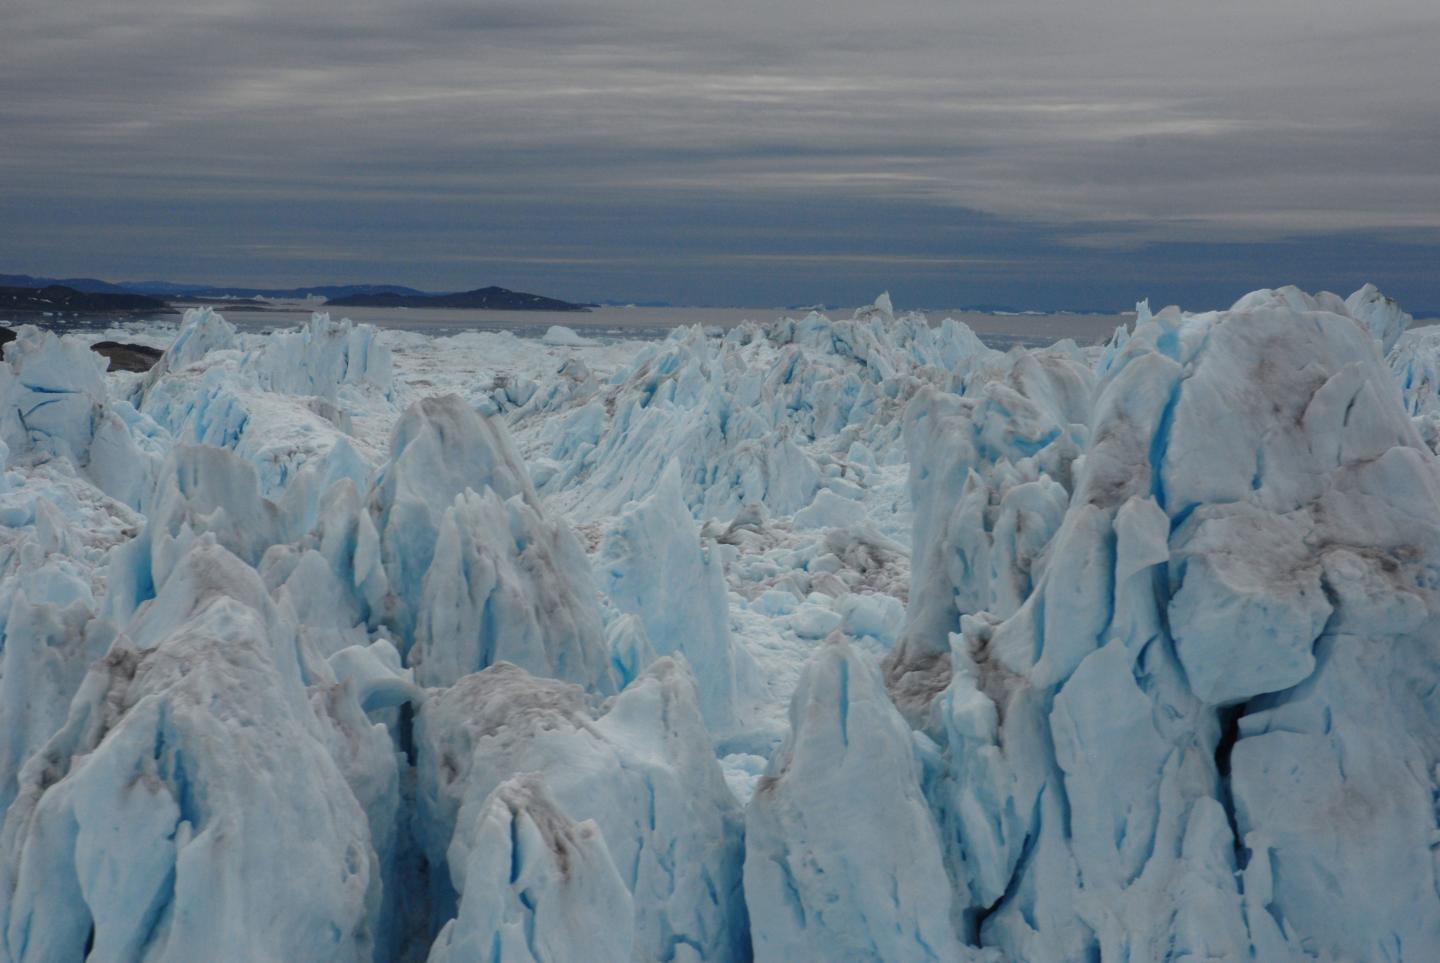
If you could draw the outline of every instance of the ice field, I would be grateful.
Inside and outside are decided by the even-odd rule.
[[[895,313],[887,296],[850,317],[808,316],[629,341],[552,328],[542,339],[491,331],[438,337],[317,316],[295,331],[243,334],[210,308],[126,337],[167,348],[149,373],[108,372],[85,338],[22,327],[0,371],[0,961],[986,961],[1435,961],[1440,952],[1440,339],[1369,285],[1349,297],[1263,289],[1216,313],[1149,310],[1102,345],[991,350],[965,323]]]

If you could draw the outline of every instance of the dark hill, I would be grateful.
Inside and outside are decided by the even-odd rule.
[[[387,284],[317,285],[293,288],[267,288],[182,284],[159,281],[124,282],[125,290],[165,297],[209,299],[250,299],[259,298],[282,299],[302,299],[316,294],[327,299],[358,294],[392,293],[423,296],[425,292],[404,286]]]
[[[581,312],[590,310],[587,306],[537,295],[491,286],[472,291],[438,295],[407,295],[390,292],[351,295],[330,300],[329,305],[339,307],[435,308],[524,311],[566,311]]]
[[[171,311],[166,302],[149,296],[127,293],[85,292],[58,285],[51,285],[41,288],[19,287],[0,287],[0,313],[14,315],[50,313],[54,314],[135,313],[157,313]]]
[[[328,298],[352,295],[388,292],[410,295],[425,295],[422,291],[401,285],[381,284],[323,285],[293,288],[264,288],[178,283],[159,280],[114,283],[92,278],[59,279],[18,274],[0,274],[0,287],[31,288],[35,289],[58,285],[83,292],[140,294],[162,298],[253,298],[302,299],[312,294]]]
[[[0,286],[22,288],[43,288],[53,286],[61,286],[85,293],[134,293],[119,285],[93,278],[72,278],[60,279],[19,275],[0,274]]]

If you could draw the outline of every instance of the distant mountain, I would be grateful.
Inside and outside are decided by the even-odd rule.
[[[589,311],[588,306],[522,292],[517,292],[495,286],[491,286],[472,291],[439,295],[410,295],[388,292],[354,295],[329,299],[329,304],[336,307],[437,308],[495,310],[573,311],[578,312]]]
[[[157,280],[133,282],[120,282],[119,286],[128,291],[161,297],[185,297],[197,295],[214,290],[213,285],[177,283]]]
[[[160,281],[126,282],[120,286],[125,290],[167,297],[188,298],[242,298],[301,299],[314,295],[330,300],[348,296],[389,293],[407,296],[425,296],[426,292],[399,285],[376,284],[336,285],[319,285],[285,289],[179,284]]]
[[[0,287],[37,290],[57,286],[81,293],[130,294],[165,299],[302,299],[313,296],[325,298],[329,304],[339,307],[387,307],[538,311],[587,311],[595,305],[579,304],[494,286],[458,293],[433,293],[397,284],[314,285],[290,288],[265,288],[184,283],[155,280],[114,283],[91,278],[58,279],[19,274],[13,275],[0,274]],[[65,308],[61,310],[98,310]],[[664,302],[650,302],[662,306]]]
[[[19,275],[0,274],[0,286],[7,287],[37,289],[52,286],[60,286],[84,293],[105,293],[122,294],[127,292],[126,288],[120,285],[92,278],[78,278],[60,279]]]
[[[0,314],[16,315],[52,313],[159,313],[173,310],[164,301],[143,295],[130,293],[86,292],[67,286],[50,285],[42,287],[0,286]]]
[[[400,285],[378,284],[320,285],[292,288],[260,288],[181,283],[156,280],[114,283],[91,278],[60,279],[19,274],[15,275],[0,274],[0,286],[37,289],[49,286],[63,286],[80,292],[121,294],[131,293],[164,298],[249,298],[300,299],[315,295],[330,299],[355,295],[393,293],[408,296],[425,296],[427,292]]]

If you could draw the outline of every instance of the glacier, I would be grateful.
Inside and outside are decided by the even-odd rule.
[[[809,314],[635,341],[555,327],[536,339],[495,331],[437,337],[317,315],[297,330],[248,334],[208,307],[143,334],[166,349],[150,372],[110,372],[82,336],[21,327],[0,371],[0,961],[124,960],[547,961],[1431,961],[1440,955],[1440,336],[1369,284],[1348,297],[1283,288],[1251,292],[1226,310],[1191,313],[1146,303],[1106,343],[991,349],[963,323],[897,311],[888,293],[849,317]]]

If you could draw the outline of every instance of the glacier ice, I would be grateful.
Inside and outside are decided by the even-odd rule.
[[[95,958],[216,959],[356,959],[372,952],[369,904],[380,892],[364,814],[323,742],[320,719],[310,709],[291,634],[268,600],[255,572],[211,539],[193,547],[192,567],[206,572],[162,598],[169,624],[149,626],[155,642],[139,649],[123,637],[91,667],[60,730],[26,762],[0,838],[5,873],[0,879],[0,918],[8,957],[19,960]]]
[[[1390,352],[1413,322],[1413,317],[1403,311],[1395,300],[1385,296],[1372,284],[1368,283],[1345,299],[1346,309],[1356,320],[1360,321],[1373,336],[1380,341],[1384,352]]]
[[[1192,316],[1163,312],[1137,327],[1097,386],[1083,458],[1072,461],[1073,489],[1033,589],[1014,613],[964,613],[947,653],[914,643],[897,652],[891,678],[925,677],[929,685],[902,690],[921,701],[948,678],[923,723],[935,741],[936,803],[958,877],[967,879],[980,940],[1019,959],[1100,958],[1288,958],[1317,953],[1343,958],[1416,959],[1430,955],[1440,910],[1435,893],[1435,866],[1395,859],[1396,873],[1380,883],[1359,855],[1369,831],[1410,854],[1427,848],[1417,824],[1372,809],[1342,831],[1330,819],[1348,780],[1334,775],[1351,755],[1339,735],[1353,726],[1388,746],[1359,785],[1407,786],[1406,772],[1434,773],[1433,749],[1421,749],[1429,713],[1412,704],[1409,726],[1380,736],[1376,691],[1434,670],[1434,641],[1423,629],[1436,509],[1434,464],[1409,421],[1366,325],[1333,296],[1310,297],[1292,289],[1251,294],[1229,311]],[[973,856],[976,842],[1014,868],[999,899]],[[1356,655],[1368,648],[1407,665],[1360,670]],[[1283,903],[1287,884],[1305,908],[1293,918]],[[975,819],[976,808],[1006,816],[994,826]],[[1419,792],[1396,807],[1415,814]]]
[[[261,385],[270,391],[335,399],[345,386],[366,383],[387,394],[391,388],[392,360],[389,348],[378,341],[376,328],[368,325],[354,325],[347,319],[332,321],[327,313],[318,313],[300,330],[275,332],[254,354],[253,363]]]
[[[694,681],[683,666],[668,657],[655,662],[597,717],[576,685],[535,677],[505,662],[468,676],[426,701],[417,721],[419,804],[425,831],[422,841],[433,867],[449,866],[463,921],[477,879],[471,874],[496,795],[506,796],[505,780],[527,773],[545,789],[550,809],[571,821],[594,821],[609,859],[608,874],[598,855],[593,873],[602,883],[609,873],[616,874],[630,893],[634,916],[634,959],[674,959],[683,950],[695,959],[742,959],[747,935],[740,879],[742,852],[740,810],[722,777],[695,700]],[[493,888],[481,881],[478,900],[494,900]],[[437,907],[448,905],[443,879],[438,881]]]
[[[421,400],[409,408],[396,425],[390,460],[381,469],[374,494],[381,553],[389,583],[390,618],[416,664],[424,684],[447,684],[502,659],[608,692],[615,688],[605,654],[603,628],[590,569],[577,539],[565,524],[546,519],[522,463],[501,428],[451,395]]]
[[[632,901],[593,820],[575,824],[546,794],[543,782],[517,775],[495,788],[477,815],[463,869],[455,871],[458,880],[475,879],[455,918],[445,924],[428,957],[434,963],[490,959],[536,963],[583,963],[590,960],[627,960],[633,954]]]
[[[798,959],[959,960],[960,945],[950,920],[950,893],[933,818],[923,798],[909,727],[888,698],[879,670],[839,637],[824,644],[806,667],[791,706],[791,734],[775,754],[746,811],[745,888],[757,961],[781,961]]]
[[[152,386],[171,373],[192,365],[211,352],[235,347],[236,328],[210,307],[186,310],[175,338],[145,378],[146,387]]]
[[[1147,304],[1105,344],[991,350],[963,324],[897,312],[887,294],[845,319],[816,313],[713,332],[694,325],[652,342],[468,332],[443,339],[316,316],[296,331],[245,334],[209,308],[186,313],[161,360],[147,375],[111,374],[79,337],[22,328],[0,370],[0,960],[562,960],[1355,960],[1439,959],[1440,686],[1440,338],[1368,284],[1348,298],[1284,288],[1251,292],[1227,310],[1193,314]]]
[[[736,708],[737,671],[730,633],[727,589],[717,546],[702,544],[682,497],[678,471],[672,466],[663,474],[654,495],[623,513],[600,547],[597,565],[602,572],[602,587],[616,608],[637,618],[654,653],[661,655],[682,652],[702,683],[698,698],[708,726],[718,733],[733,725]]]

